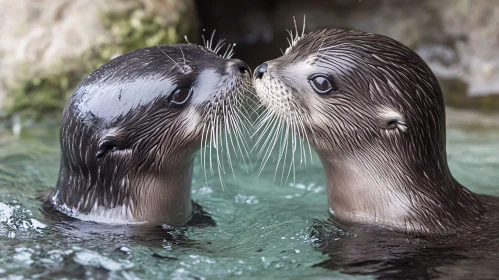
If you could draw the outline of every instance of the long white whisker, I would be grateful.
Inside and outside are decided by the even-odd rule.
[[[292,148],[291,146],[292,152],[292,156],[291,163],[289,167],[287,176],[286,177],[286,182],[288,181],[291,170],[292,169],[293,170],[293,174],[294,182],[296,181],[295,176],[296,171],[295,170],[295,163],[296,143],[296,122],[295,117],[294,117],[291,122],[291,126],[292,134],[291,139],[292,137]]]
[[[282,169],[282,173],[283,173],[285,169],[285,165],[287,154],[289,126],[282,122],[285,130],[283,137],[282,135],[282,140],[280,144],[280,150],[278,158],[275,172],[273,181],[275,181],[275,180],[280,163],[283,156],[284,156],[284,159]],[[282,178],[283,176],[281,174],[281,185],[282,183]]]
[[[221,57],[223,58],[227,58],[227,55],[232,45],[230,44],[228,44],[223,56]]]
[[[288,40],[289,43],[290,41],[290,48],[292,45],[293,40],[294,42],[294,35],[292,31],[293,30],[287,30],[286,28],[286,30],[288,33],[290,37],[291,38],[287,38]]]
[[[159,44],[157,44],[158,49],[176,65],[178,66],[181,71],[182,71],[182,67],[180,67],[180,65],[167,54],[160,48]]]
[[[267,132],[267,131],[271,132],[273,128],[270,130],[268,129],[270,128],[276,125],[274,124],[277,123],[279,121],[277,116],[275,115],[270,115],[270,118],[265,125],[263,130],[255,143],[255,147],[257,146],[261,139],[265,137]],[[268,138],[267,139],[268,141]]]
[[[293,18],[296,34],[296,38],[300,37],[299,36],[297,25],[295,16],[293,16]]]
[[[270,144],[267,149],[264,156],[262,165],[258,174],[258,176],[260,175],[263,170],[263,168],[267,162],[271,155],[271,153],[276,144],[283,126],[283,122],[279,121],[278,122],[278,127],[276,132],[271,140]]]
[[[302,36],[304,36],[306,21],[306,15],[304,15],[303,23]]]
[[[233,42],[232,47],[229,53],[226,58],[229,59],[234,55],[234,47],[237,45],[234,43]]]
[[[273,117],[262,133],[258,139],[255,143],[255,147],[257,146],[261,139],[265,139],[257,153],[257,158],[260,158],[261,153],[264,151],[267,146],[271,141],[271,137],[275,135],[275,133],[274,133],[278,126],[279,122],[279,120],[277,116],[273,116]]]
[[[216,28],[212,33],[209,43],[209,47],[207,47],[211,50],[213,50],[212,47],[212,45],[215,33],[216,33]]]
[[[187,66],[185,56],[181,47],[180,45],[179,47],[183,57],[184,65],[184,70]]]
[[[214,50],[213,50],[217,55],[219,51],[225,44],[224,41],[226,40],[224,39],[222,39],[218,41],[216,45]]]

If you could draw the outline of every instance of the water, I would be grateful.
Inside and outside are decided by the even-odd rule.
[[[40,124],[23,129],[19,136],[15,136],[10,129],[0,128],[0,278],[15,279],[29,278],[36,279],[54,279],[87,277],[99,279],[192,279],[255,278],[259,279],[288,278],[300,279],[307,277],[317,279],[328,278],[350,279],[373,278],[369,275],[353,276],[313,265],[326,261],[328,257],[319,251],[317,238],[314,232],[318,222],[327,219],[327,205],[323,170],[316,157],[314,163],[297,169],[295,183],[272,182],[274,173],[270,164],[258,178],[254,173],[246,174],[243,166],[236,166],[237,183],[228,179],[223,190],[216,176],[208,177],[207,185],[198,163],[195,167],[195,176],[193,184],[193,197],[216,220],[217,226],[179,228],[155,232],[156,236],[133,227],[113,226],[83,222],[60,222],[43,216],[39,209],[40,205],[36,197],[39,192],[52,188],[56,184],[59,162],[58,126],[54,124]],[[451,169],[458,180],[475,192],[499,195],[499,127],[484,127],[453,125],[448,129],[448,156]]]

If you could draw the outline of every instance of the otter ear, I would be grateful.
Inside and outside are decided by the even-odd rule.
[[[399,112],[393,109],[389,108],[384,108],[380,110],[379,109],[378,114],[380,122],[380,127],[387,129],[398,129],[402,132],[407,132],[408,128],[405,117]]]
[[[124,145],[125,145],[123,137],[115,130],[114,130],[107,133],[103,136],[99,142],[98,147],[98,149],[96,155],[97,158],[101,158],[103,157],[110,152],[112,152],[118,150],[124,149]]]

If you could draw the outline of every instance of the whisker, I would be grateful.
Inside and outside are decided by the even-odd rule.
[[[186,62],[185,56],[182,49],[180,45],[179,46],[180,50],[182,54],[184,63],[184,69],[187,67]]]
[[[276,166],[276,168],[273,181],[275,181],[276,176],[279,169],[280,162],[284,154],[284,159],[282,168],[281,177],[281,185],[282,183],[282,179],[285,168],[285,163],[287,156],[288,140],[289,126],[283,123],[285,130],[284,135],[282,135],[282,140],[280,144],[280,150]]]
[[[212,47],[212,45],[215,33],[216,33],[216,28],[212,33],[209,43],[209,47],[207,47],[211,50],[213,50]]]
[[[215,127],[213,123],[213,116],[211,119],[212,125],[210,131],[210,144],[209,155],[209,159],[210,169],[211,175],[214,175],[212,164],[212,148],[215,144],[214,141]]]
[[[304,36],[306,21],[306,16],[305,14],[303,19],[303,23],[302,36],[301,34],[302,38]]]
[[[160,48],[159,44],[157,44],[158,49],[176,65],[178,66],[181,71],[183,70],[181,66],[180,68],[180,65],[167,54]]]
[[[226,40],[224,39],[222,39],[218,41],[216,45],[214,50],[213,50],[217,55],[218,53],[218,51],[225,45],[224,41]]]
[[[296,38],[300,37],[299,36],[297,25],[295,16],[293,16],[293,18],[296,34]]]
[[[266,135],[264,135],[267,131],[272,124],[273,126],[273,122],[275,122],[278,118],[276,115],[272,114],[268,114],[268,118],[266,118],[266,121],[261,123],[254,133],[251,137],[252,138],[259,132],[261,128],[265,128],[260,132],[260,136],[259,137],[255,144],[255,145],[259,143],[259,141]]]
[[[268,135],[271,135],[273,131],[274,132],[276,128],[278,123],[278,119],[277,116],[274,115],[270,122],[265,126],[265,130],[262,132],[260,136],[255,143],[254,147],[255,149],[262,139],[266,139],[265,140],[262,144],[257,154],[257,158],[259,158],[261,153],[262,153],[270,139],[266,134],[268,130]]]
[[[293,172],[293,181],[296,182],[296,170],[295,166],[296,166],[295,162],[296,144],[297,146],[296,139],[297,138],[296,131],[296,118],[293,118],[292,123],[291,121],[292,141],[292,149],[291,154],[292,152],[292,157],[290,166],[288,170],[288,173],[286,177],[286,182],[288,181],[291,170],[292,168]]]
[[[287,38],[289,43],[290,43],[290,48],[292,46],[291,42],[295,41],[294,40],[294,35],[292,31],[287,29],[286,30],[288,33],[290,37],[291,38]]]
[[[208,48],[205,37],[204,38],[204,34],[201,35],[201,36],[203,40],[203,43],[204,47]]]
[[[236,139],[237,146],[241,155],[241,157],[245,166],[246,171],[248,172],[247,164],[246,162],[246,158],[247,157],[248,158],[248,162],[252,162],[251,161],[249,157],[249,153],[248,150],[247,145],[244,140],[240,132],[236,132],[238,131],[237,125],[234,125],[235,141]],[[244,149],[246,156],[246,157],[245,158],[243,151]],[[234,146],[235,153],[237,151]],[[241,148],[242,145],[242,150]]]
[[[278,121],[278,126],[277,130],[272,139],[270,144],[265,153],[261,167],[259,173],[258,171],[258,176],[260,175],[263,170],[264,167],[271,155],[271,153],[277,141],[279,135],[282,129],[283,122]]]
[[[236,45],[237,44],[233,43],[229,53],[226,58],[229,59],[234,55],[234,48]]]
[[[224,54],[222,57],[223,58],[227,58],[227,54],[228,54],[230,47],[231,49],[231,44],[228,44]]]

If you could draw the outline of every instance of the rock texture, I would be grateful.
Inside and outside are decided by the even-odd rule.
[[[120,44],[119,39],[115,35],[120,32],[119,27],[105,26],[105,19],[107,14],[120,15],[132,15],[131,25],[141,25],[140,20],[134,20],[134,16],[140,19],[140,15],[132,14],[137,12],[143,14],[156,16],[162,26],[178,26],[182,20],[192,21],[190,26],[196,26],[196,18],[193,1],[153,0],[113,0],[99,1],[77,0],[15,0],[0,0],[0,56],[0,107],[5,107],[10,91],[20,83],[37,77],[68,72],[68,68],[77,67],[85,59],[83,55],[103,45]]]
[[[197,4],[202,6],[200,15],[204,27],[216,28],[225,36],[238,43],[237,53],[253,67],[266,60],[280,55],[279,48],[286,48],[286,29],[294,29],[292,16],[296,17],[300,29],[304,14],[307,18],[305,28],[309,31],[324,28],[354,29],[382,34],[395,38],[418,52],[430,65],[442,82],[448,93],[459,97],[499,94],[499,1],[495,0],[328,0],[317,0],[311,1],[295,0],[277,1],[255,0],[236,5],[233,0],[220,0],[215,3],[199,0]]]
[[[217,36],[237,43],[236,56],[246,61],[253,67],[264,61],[280,55],[279,49],[286,46],[286,29],[294,29],[292,17],[295,15],[300,26],[303,15],[307,16],[306,30],[326,28],[358,29],[387,35],[402,42],[418,52],[429,64],[439,78],[449,103],[461,107],[485,108],[489,111],[499,109],[499,0],[316,0],[312,1],[294,0],[269,1],[265,0],[238,1],[228,0],[207,1],[203,0],[113,0],[99,1],[77,0],[0,0],[0,108],[8,107],[8,100],[19,103],[14,109],[30,107],[30,97],[13,94],[13,90],[20,87],[34,91],[40,88],[58,88],[59,92],[64,92],[73,87],[72,81],[81,74],[78,70],[96,68],[88,63],[90,52],[104,60],[134,48],[160,43],[172,43],[182,39],[187,30],[217,30]],[[54,96],[64,100],[60,93],[54,93],[48,97],[39,98],[56,112],[61,104],[51,104]],[[201,20],[201,27],[196,24],[199,15]],[[40,111],[47,106],[42,105],[34,111]],[[198,41],[195,36],[190,36],[192,42]],[[69,77],[67,83],[60,75]],[[21,83],[31,81],[26,86]]]
[[[427,0],[414,1],[410,0],[382,0],[358,1],[337,0],[322,3],[327,7],[317,3],[303,7],[299,1],[295,1],[293,6],[286,5],[276,9],[282,13],[276,18],[286,18],[288,14],[307,14],[307,29],[312,30],[319,28],[330,27],[350,28],[382,34],[395,38],[415,50],[427,61],[438,76],[443,79],[458,79],[464,81],[467,86],[467,94],[473,95],[499,94],[499,1],[493,0],[441,0],[437,1]],[[291,20],[282,21],[282,28],[290,28]]]

